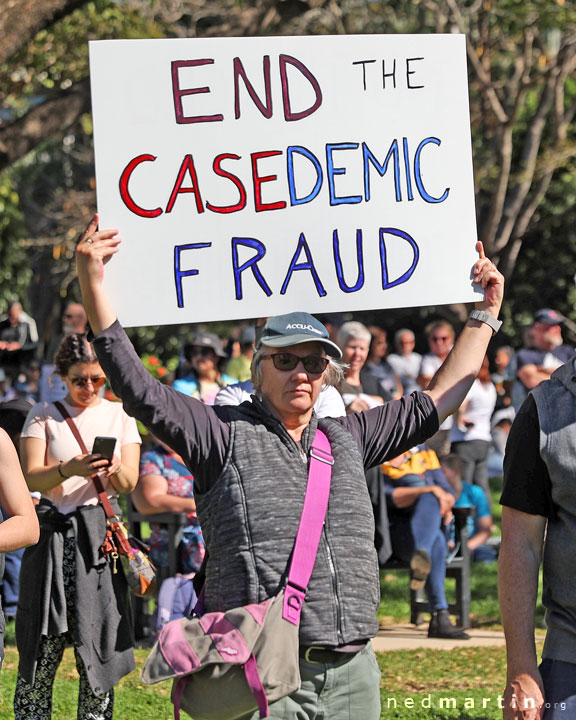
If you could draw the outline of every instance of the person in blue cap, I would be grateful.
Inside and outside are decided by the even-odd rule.
[[[561,324],[565,321],[565,317],[555,309],[546,308],[538,310],[535,314],[531,331],[532,347],[522,348],[516,353],[515,360],[516,377],[523,391],[522,400],[526,397],[528,392],[536,387],[543,381],[549,379],[552,373],[569,359],[574,352],[574,348],[563,343]],[[517,401],[517,410],[521,403]]]
[[[337,384],[342,377],[341,350],[329,337],[326,327],[307,312],[294,312],[270,318],[264,326],[252,362],[253,399],[238,406],[208,406],[156,381],[143,367],[118,320],[103,287],[104,263],[119,250],[120,240],[115,229],[99,230],[95,215],[76,248],[78,275],[100,362],[128,413],[140,419],[156,436],[179,453],[194,476],[198,518],[203,529],[209,558],[205,564],[204,603],[206,612],[221,611],[271,598],[281,586],[297,532],[306,487],[311,446],[317,427],[328,436],[334,461],[328,510],[316,561],[299,624],[301,688],[270,704],[270,718],[328,717],[332,720],[377,720],[380,716],[380,674],[370,640],[378,631],[379,574],[374,539],[374,518],[364,472],[422,442],[437,431],[439,423],[459,406],[479,370],[488,342],[500,325],[497,319],[503,296],[503,278],[478,244],[480,256],[473,268],[473,278],[485,291],[484,300],[478,303],[448,358],[427,389],[371,409],[337,418],[317,418],[313,406],[324,384]],[[257,711],[241,720],[259,717]]]

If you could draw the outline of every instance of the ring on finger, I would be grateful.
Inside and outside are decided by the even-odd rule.
[[[85,242],[88,244],[93,244],[94,242],[93,238],[91,237],[89,237],[85,239]]]

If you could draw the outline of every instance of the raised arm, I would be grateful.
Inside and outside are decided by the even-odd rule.
[[[105,263],[118,252],[121,240],[115,229],[98,230],[98,216],[94,215],[76,248],[77,272],[83,300],[95,338],[93,343],[100,362],[116,395],[120,397],[127,413],[143,422],[154,434],[181,455],[187,465],[194,474],[196,492],[203,492],[216,480],[224,463],[229,435],[229,424],[221,421],[214,409],[159,382],[148,373],[120,325],[116,321],[116,315],[102,285]],[[129,460],[128,465],[134,470],[133,481],[137,476],[137,464]],[[124,485],[120,492],[129,491],[128,483]],[[122,456],[122,465],[126,464]]]
[[[9,552],[36,543],[39,537],[39,525],[35,510],[20,465],[14,445],[5,431],[0,428],[0,504],[8,516],[7,520],[0,524],[0,552]]]
[[[466,396],[480,369],[488,345],[493,333],[492,328],[484,322],[473,319],[469,319],[448,356],[431,381],[426,392],[433,399],[441,422],[458,408]],[[480,256],[473,268],[473,280],[484,289],[485,296],[483,301],[476,303],[476,308],[497,320],[503,298],[504,278],[491,261],[485,256],[482,243],[478,241],[477,248]]]
[[[93,333],[97,335],[116,321],[116,315],[102,286],[104,264],[118,251],[121,240],[116,229],[98,230],[99,216],[95,214],[83,234],[76,248],[76,258],[78,278],[82,294],[83,301]]]
[[[544,700],[542,680],[538,668],[534,634],[535,626],[535,612],[538,590],[538,576],[547,518],[537,515],[532,515],[507,507],[503,507],[502,518],[502,541],[499,557],[499,597],[502,622],[506,638],[507,664],[507,682],[504,698],[503,720],[539,720],[542,716],[542,708],[531,709],[531,702],[524,703],[525,698],[533,701],[537,708]],[[512,695],[515,695],[515,707],[511,705]]]

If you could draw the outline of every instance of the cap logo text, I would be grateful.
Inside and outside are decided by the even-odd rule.
[[[313,332],[317,334],[322,335],[322,331],[317,329],[310,325],[306,325],[299,323],[293,323],[286,326],[287,330],[291,329],[306,330]]]

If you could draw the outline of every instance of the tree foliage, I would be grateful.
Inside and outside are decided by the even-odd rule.
[[[41,327],[60,310],[45,300],[75,294],[72,266],[74,240],[95,205],[88,72],[87,40],[101,38],[250,36],[261,35],[441,32],[466,32],[479,236],[508,278],[507,326],[511,328],[537,307],[547,303],[575,316],[569,303],[575,292],[571,268],[576,242],[569,212],[574,199],[576,142],[574,119],[576,111],[576,6],[565,0],[376,0],[36,0],[8,0],[0,16],[0,174],[0,187],[12,187],[19,199],[13,209],[25,217],[25,230],[13,223],[0,235],[0,254],[11,254],[32,277],[30,296]],[[150,341],[146,332],[141,336],[143,350]],[[7,252],[5,244],[16,245]]]
[[[19,197],[9,177],[0,177],[0,309],[5,309],[10,301],[17,298],[26,301],[28,284],[30,279],[31,272],[28,266],[25,248],[18,244],[18,239],[24,239],[27,235],[22,212],[19,206]]]

